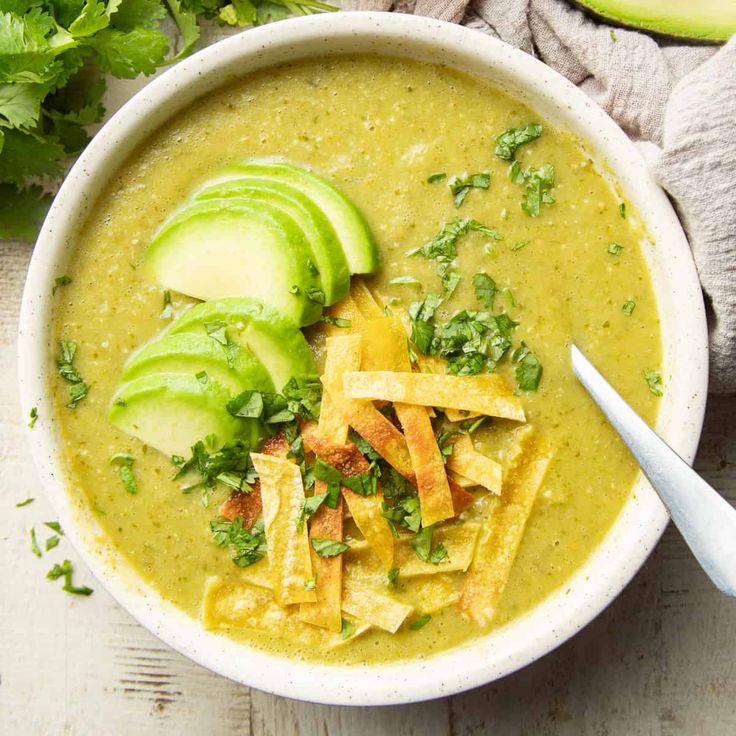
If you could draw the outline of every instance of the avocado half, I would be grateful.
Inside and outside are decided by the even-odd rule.
[[[728,40],[736,31],[736,0],[573,0],[580,6],[600,17],[622,25],[645,30],[673,37],[699,41],[718,42]]]

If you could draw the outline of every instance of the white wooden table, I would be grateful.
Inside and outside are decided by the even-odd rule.
[[[676,531],[670,528],[652,557],[621,597],[582,633],[534,665],[499,682],[456,697],[417,705],[368,709],[318,706],[271,696],[234,684],[205,670],[172,651],[137,624],[93,580],[66,541],[40,560],[31,554],[28,532],[33,524],[39,533],[54,516],[36,477],[22,433],[24,422],[17,405],[16,328],[21,292],[31,248],[0,242],[0,607],[0,736],[73,734],[103,736],[160,734],[224,736],[231,734],[405,736],[531,735],[722,736],[736,733],[736,603],[722,597],[699,570]],[[736,496],[736,397],[711,397],[696,468],[733,502]],[[63,594],[59,584],[44,579],[48,568],[67,557],[76,565],[76,584],[90,584],[96,592],[88,599]],[[108,99],[108,109],[114,108],[140,84],[119,82]],[[35,502],[18,510],[15,504],[31,496]]]

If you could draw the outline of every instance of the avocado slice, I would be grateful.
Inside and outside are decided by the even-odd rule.
[[[705,41],[727,41],[736,31],[736,3],[732,0],[710,0],[698,2],[697,0],[576,0],[577,4],[606,20],[610,20],[624,25],[674,37]]]
[[[227,390],[214,381],[201,382],[192,375],[169,373],[158,373],[137,378],[122,385],[114,395],[108,416],[112,424],[150,446],[168,455],[188,456],[193,445],[207,436],[214,436],[213,444],[216,449],[229,441],[240,438],[256,447],[262,429],[258,420],[236,418],[227,413],[226,404],[231,397]]]
[[[350,274],[344,253],[335,231],[327,218],[311,199],[297,189],[277,180],[253,178],[241,178],[206,187],[195,195],[195,200],[226,199],[233,197],[258,203],[267,202],[280,209],[293,219],[305,233],[315,257],[325,295],[325,305],[332,305],[347,295],[350,285]]]
[[[212,184],[242,177],[263,178],[284,183],[302,192],[321,210],[331,223],[339,239],[351,273],[374,273],[379,265],[378,250],[372,233],[363,215],[351,201],[331,184],[321,177],[307,170],[287,163],[277,162],[260,162],[256,161],[230,165],[221,171],[219,176],[214,179]]]
[[[198,304],[185,312],[170,326],[169,334],[174,335],[183,333],[206,334],[207,330],[222,326],[226,328],[229,339],[250,349],[264,365],[277,391],[281,391],[292,376],[315,374],[317,370],[314,358],[305,337],[296,325],[275,309],[255,299],[249,298],[227,298]]]
[[[192,375],[204,373],[198,380],[214,380],[234,394],[250,389],[262,391],[273,391],[274,387],[269,374],[261,362],[248,347],[235,344],[224,345],[216,339],[205,334],[167,334],[148,343],[135,352],[124,365],[122,380],[127,381],[156,373],[180,373]]]
[[[274,306],[300,326],[310,324],[319,319],[324,301],[324,293],[321,281],[313,266],[315,259],[305,235],[297,223],[282,210],[267,203],[230,198],[191,203],[164,224],[149,245],[145,256],[144,267],[148,277],[160,285],[203,300],[240,296],[256,297]]]

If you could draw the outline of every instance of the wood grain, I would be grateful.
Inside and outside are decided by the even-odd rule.
[[[17,406],[15,333],[21,291],[30,248],[0,242],[0,376],[0,602],[0,734],[42,736],[60,734],[118,736],[157,734],[304,736],[410,734],[419,736],[528,735],[723,736],[736,733],[736,604],[717,593],[691,557],[675,529],[669,528],[658,548],[627,590],[583,632],[537,663],[497,683],[452,698],[402,707],[352,709],[306,704],[251,691],[208,672],[168,649],[129,617],[92,579],[66,541],[40,561],[29,552],[28,529],[34,524],[42,541],[41,524],[53,517],[36,478],[21,431],[24,421]],[[736,500],[736,396],[711,397],[696,468],[732,501]],[[45,579],[46,570],[66,556],[75,563],[77,582],[98,588],[92,598],[79,600],[60,592],[58,584]],[[32,495],[36,501],[18,510],[15,504]]]

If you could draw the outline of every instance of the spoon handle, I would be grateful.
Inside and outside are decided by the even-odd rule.
[[[672,519],[702,567],[718,588],[728,596],[736,597],[736,510],[708,484],[647,425],[612,387],[576,346],[571,344],[571,356],[574,373],[609,420],[638,462],[643,472],[665,505]]]

